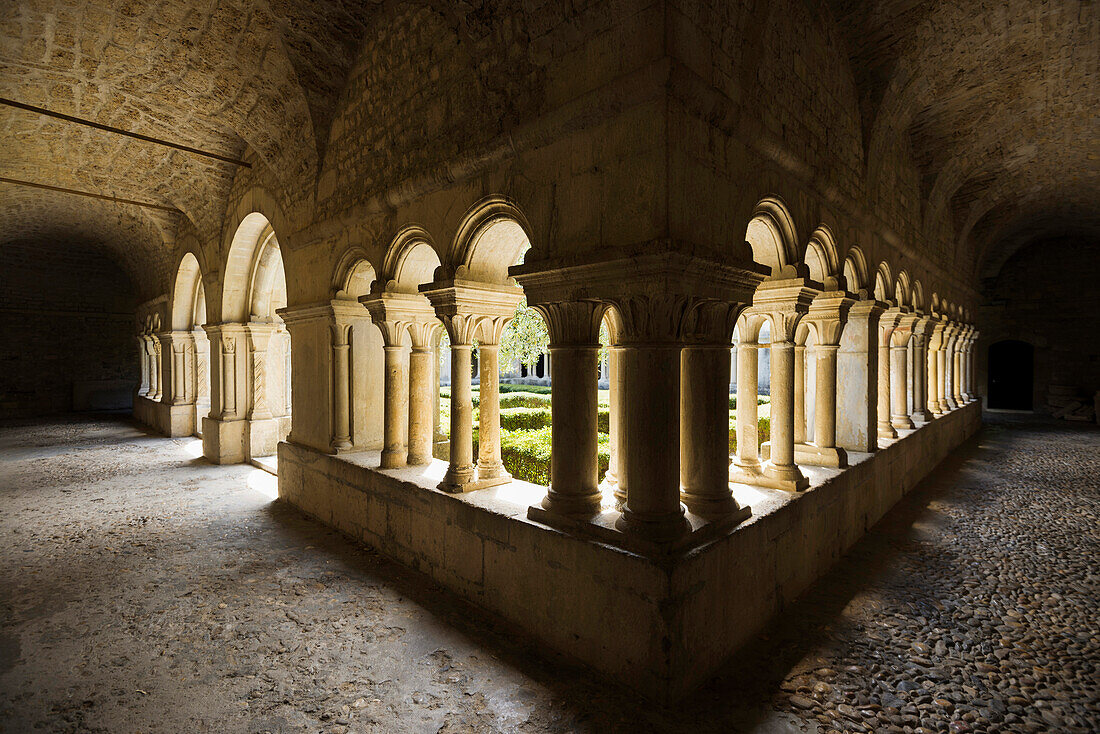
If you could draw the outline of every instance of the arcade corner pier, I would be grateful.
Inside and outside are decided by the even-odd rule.
[[[988,338],[983,336],[981,281],[1012,255],[999,244],[1022,204],[1001,205],[1018,191],[1039,191],[1071,164],[1041,146],[1025,181],[975,168],[1018,140],[1008,113],[981,117],[985,97],[945,101],[953,62],[922,57],[936,43],[912,41],[876,82],[863,72],[867,55],[885,54],[850,16],[805,3],[717,4],[627,1],[586,5],[522,3],[485,16],[413,3],[379,6],[370,21],[289,26],[318,36],[256,46],[251,24],[230,50],[227,18],[204,20],[209,78],[173,77],[162,113],[98,117],[113,130],[79,133],[117,142],[111,165],[143,172],[111,183],[109,201],[7,184],[16,199],[61,202],[49,211],[119,235],[139,295],[132,357],[141,367],[133,414],[165,436],[201,436],[204,458],[216,464],[257,462],[277,473],[279,499],[426,576],[553,649],[654,700],[675,702],[699,686],[815,581],[905,494],[981,426]],[[525,301],[549,334],[537,379],[549,387],[549,481],[543,486],[510,476],[500,384],[532,379],[501,354],[502,336]],[[49,141],[92,156],[96,146],[53,118],[13,157],[10,179],[31,179]],[[130,85],[149,84],[148,53],[112,51]],[[49,84],[28,75],[17,91],[28,105],[89,117],[33,91]],[[190,145],[165,152],[147,140],[116,135],[121,128]],[[944,6],[942,27],[969,26],[971,12]],[[85,191],[94,184],[60,167],[52,181]],[[987,66],[1003,56],[994,45],[973,50]],[[958,118],[992,120],[986,130],[955,125]],[[4,108],[17,119],[46,119],[32,110]],[[1060,188],[1063,203],[1090,199]],[[1078,21],[1053,24],[1071,36]]]

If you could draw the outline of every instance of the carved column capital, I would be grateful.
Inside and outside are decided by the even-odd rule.
[[[576,301],[562,301],[538,304],[533,306],[543,317],[547,324],[550,347],[571,346],[589,346],[598,347],[600,327],[608,306],[600,301],[578,300]]]
[[[622,346],[646,344],[679,344],[683,337],[683,324],[691,303],[690,297],[674,294],[655,294],[653,295],[628,295],[612,297],[611,301],[616,308],[621,324],[620,342]]]
[[[683,327],[685,341],[691,344],[701,344],[731,346],[733,330],[741,313],[747,308],[747,304],[726,302],[715,299],[699,298],[692,301],[685,316]]]
[[[843,291],[824,291],[814,298],[804,319],[814,327],[817,337],[817,346],[837,346],[850,311],[855,302]]]

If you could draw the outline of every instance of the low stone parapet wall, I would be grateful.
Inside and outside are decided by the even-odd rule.
[[[422,572],[472,602],[499,615],[556,650],[649,697],[662,701],[676,700],[701,683],[823,573],[879,518],[981,424],[980,406],[974,402],[904,435],[876,453],[851,455],[852,466],[844,470],[808,468],[812,488],[798,494],[734,484],[739,504],[752,506],[753,517],[721,537],[681,555],[655,559],[553,529],[527,518],[527,508],[542,499],[546,488],[519,482],[455,496],[435,489],[447,466],[438,460],[426,467],[380,470],[378,451],[335,456],[286,442],[279,444],[279,498],[401,563]]]

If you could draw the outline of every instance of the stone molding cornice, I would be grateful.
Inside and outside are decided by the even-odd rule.
[[[672,240],[659,240],[632,247],[601,250],[590,254],[527,262],[508,269],[511,276],[523,286],[530,302],[534,303],[597,300],[607,301],[638,296],[676,295],[714,299],[734,303],[749,303],[755,290],[764,279],[764,267],[752,262],[731,263],[693,252],[687,244]]]
[[[362,305],[356,301],[343,299],[332,300],[298,306],[289,306],[277,310],[277,314],[282,317],[285,325],[289,328],[292,324],[296,326],[306,322],[320,320],[353,321],[359,319],[369,319],[370,315]]]

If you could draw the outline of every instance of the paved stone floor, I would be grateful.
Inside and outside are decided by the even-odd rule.
[[[992,423],[906,499],[773,629],[710,684],[674,710],[661,710],[633,699],[557,659],[536,656],[528,642],[430,584],[270,500],[269,475],[248,466],[215,467],[197,459],[196,441],[155,438],[125,421],[108,418],[0,427],[0,732],[599,732],[990,731],[1100,731],[1100,575],[1100,431],[1050,423]]]

